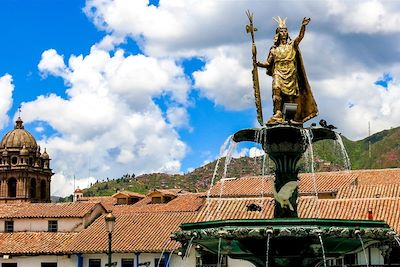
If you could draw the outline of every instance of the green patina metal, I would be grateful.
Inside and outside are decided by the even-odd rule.
[[[313,266],[322,260],[322,249],[319,236],[322,238],[326,257],[336,257],[361,249],[360,236],[365,244],[378,244],[382,246],[392,240],[395,232],[383,221],[346,220],[324,219],[296,219],[288,218],[284,219],[233,220],[224,220],[182,224],[181,231],[175,233],[173,238],[185,245],[190,238],[194,244],[199,244],[203,249],[213,253],[226,255],[232,258],[244,259],[250,261],[257,266],[265,266],[268,234],[270,237],[270,243],[269,252],[270,266]]]

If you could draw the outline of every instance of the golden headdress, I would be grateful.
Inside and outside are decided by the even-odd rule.
[[[287,17],[283,20],[278,16],[277,18],[273,17],[274,20],[278,23],[278,27],[281,28],[286,28],[286,23]]]

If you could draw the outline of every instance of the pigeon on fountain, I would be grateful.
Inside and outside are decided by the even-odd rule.
[[[338,128],[331,124],[329,126],[326,121],[326,120],[321,119],[319,123],[321,127],[322,126],[324,128],[326,128],[330,130],[333,130]]]
[[[275,184],[273,187],[273,192],[275,200],[280,204],[282,208],[288,207],[291,209],[290,210],[294,211],[294,209],[292,205],[289,200],[296,188],[298,187],[299,183],[298,181],[291,181],[287,183],[279,190],[279,192],[276,191]]]

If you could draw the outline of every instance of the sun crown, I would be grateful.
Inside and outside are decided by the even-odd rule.
[[[272,18],[278,23],[278,27],[281,28],[286,28],[286,22],[287,18],[286,17],[283,21],[279,16],[277,18],[275,17]]]

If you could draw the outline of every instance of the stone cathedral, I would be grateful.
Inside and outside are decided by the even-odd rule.
[[[50,158],[45,149],[42,153],[35,139],[28,131],[24,129],[23,122],[19,116],[15,123],[15,127],[2,138],[0,145],[0,203],[36,202],[50,202],[50,187],[51,177],[53,174],[50,168]]]

